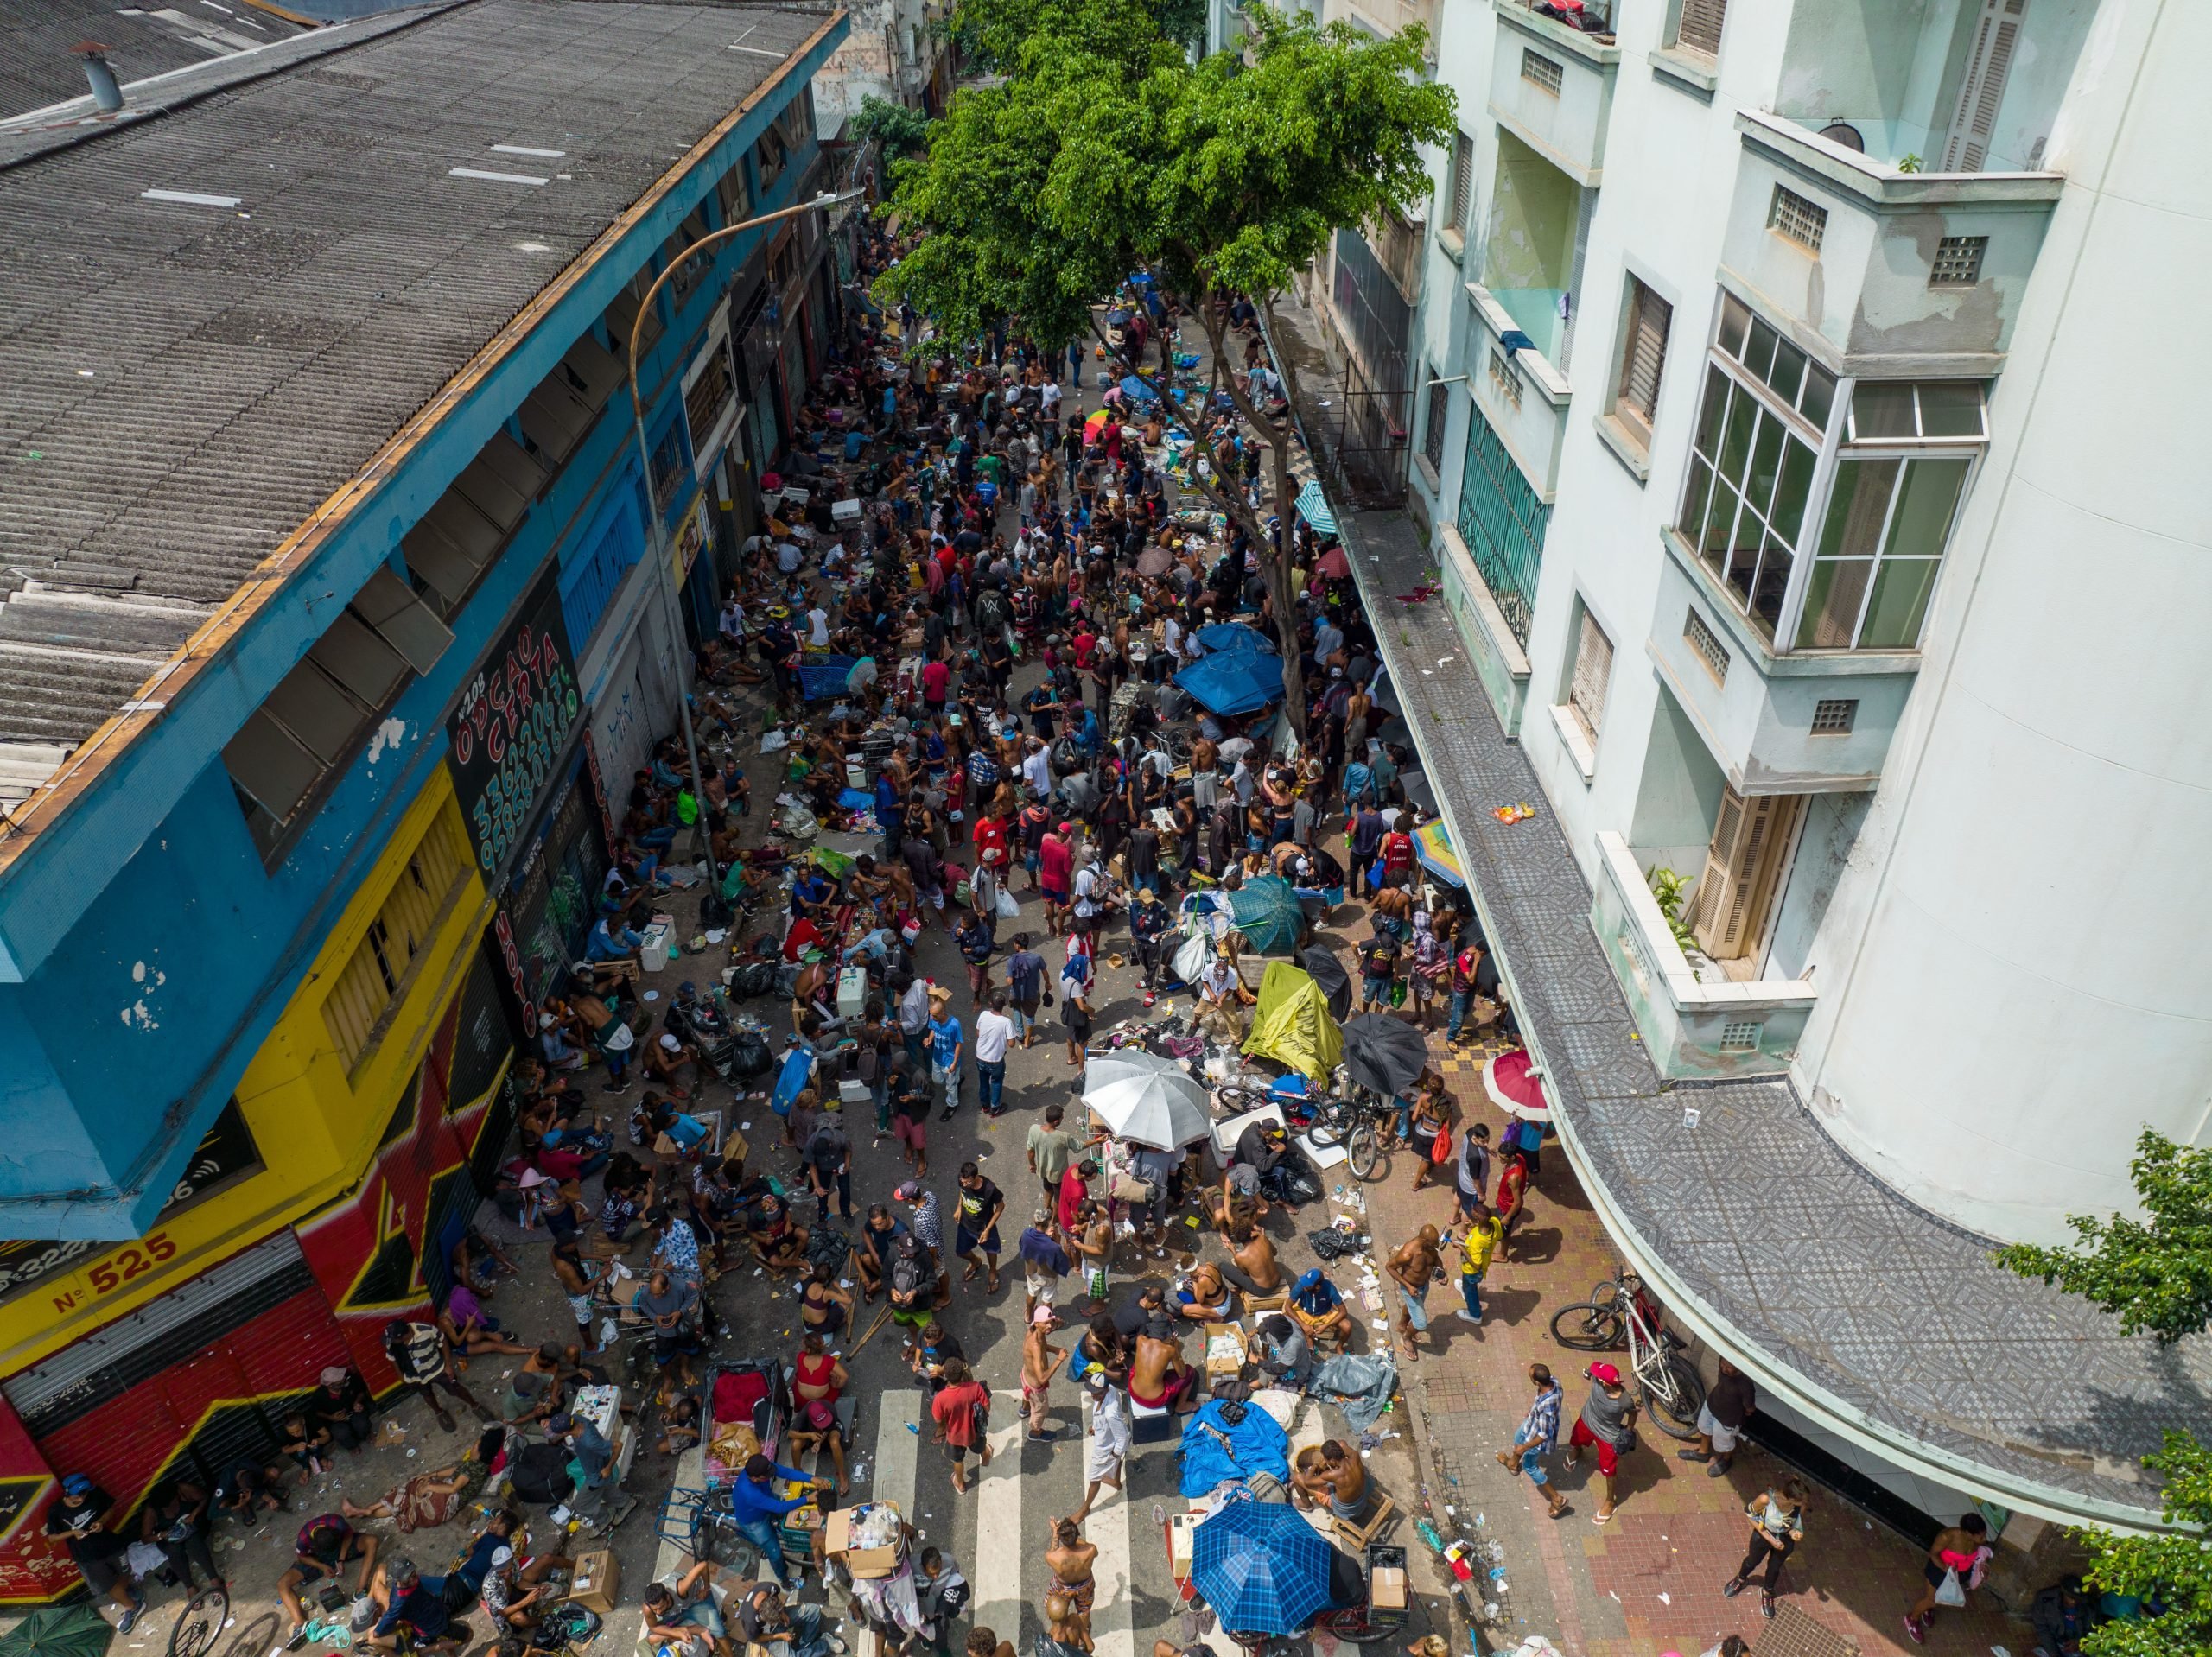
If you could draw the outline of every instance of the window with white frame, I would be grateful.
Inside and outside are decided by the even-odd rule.
[[[1581,612],[1568,708],[1594,748],[1601,733],[1613,653],[1612,643],[1586,608]]]
[[[1985,388],[1979,381],[1839,382],[1732,295],[1724,295],[1722,317],[1710,358],[1676,534],[1777,650],[1904,650],[1916,649],[1940,565],[1974,463],[1986,441]]]
[[[1842,443],[1808,580],[1796,642],[1799,649],[1910,649],[1916,646],[1948,537],[1985,431],[1982,386],[1977,381],[1950,382],[1859,382],[1853,388]]]
[[[1835,393],[1834,378],[1732,296],[1726,295],[1716,347],[1708,365],[1678,532],[1724,584],[1763,636],[1773,639],[1789,592],[1818,458]]]
[[[1639,280],[1630,276],[1629,302],[1614,414],[1648,445],[1655,419],[1656,403],[1673,307]]]

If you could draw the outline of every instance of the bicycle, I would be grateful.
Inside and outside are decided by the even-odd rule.
[[[219,1581],[194,1592],[181,1610],[170,1634],[167,1657],[201,1657],[212,1648],[229,1615],[230,1606],[226,1585]]]
[[[1684,1344],[1664,1327],[1664,1311],[1638,1275],[1622,1268],[1614,1278],[1594,1286],[1590,1300],[1561,1308],[1551,1319],[1551,1333],[1559,1344],[1576,1350],[1603,1351],[1628,1348],[1630,1370],[1640,1405],[1665,1434],[1681,1440],[1694,1438],[1706,1387],[1696,1370],[1681,1355]]]

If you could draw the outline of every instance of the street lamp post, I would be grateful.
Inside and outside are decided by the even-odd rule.
[[[762,225],[839,206],[863,196],[866,191],[856,189],[816,198],[715,231],[690,244],[669,262],[648,289],[639,307],[627,343],[627,380],[633,409],[633,429],[642,475],[647,488],[651,543],[658,571],[657,582],[666,603],[674,638],[683,636],[680,600],[664,519],[654,488],[651,454],[638,375],[639,343],[645,318],[661,290],[679,267],[704,249]],[[707,865],[709,898],[718,903],[721,873],[714,856],[710,835],[704,833],[705,797],[689,697],[678,665],[679,709],[698,822],[695,825],[695,843],[702,849]]]

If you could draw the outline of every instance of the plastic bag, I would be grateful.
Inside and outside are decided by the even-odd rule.
[[[1966,1592],[1955,1568],[1947,1568],[1942,1582],[1937,1586],[1934,1597],[1934,1603],[1938,1606],[1961,1608],[1966,1605]]]
[[[995,912],[1000,918],[1006,919],[1019,918],[1020,912],[1020,905],[1014,896],[1003,888],[1000,889],[995,900]]]

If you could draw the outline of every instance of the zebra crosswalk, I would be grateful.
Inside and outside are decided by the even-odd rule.
[[[923,1533],[923,1546],[937,1546],[960,1564],[972,1590],[969,1626],[988,1628],[1022,1654],[1030,1651],[1043,1625],[1042,1605],[1052,1576],[1043,1559],[1054,1523],[1082,1502],[1091,1410],[1087,1396],[1082,1402],[1079,1427],[1064,1396],[1058,1402],[1058,1437],[1050,1444],[1027,1442],[1015,1391],[995,1391],[991,1464],[970,1474],[970,1494],[954,1492],[949,1462],[931,1441],[918,1390],[899,1387],[877,1395],[875,1441],[867,1483],[855,1485],[855,1498],[890,1501]],[[1176,1438],[1132,1444],[1122,1490],[1103,1490],[1084,1522],[1085,1538],[1097,1547],[1092,1631],[1096,1657],[1150,1657],[1155,1638],[1190,1643],[1180,1614],[1185,1609],[1168,1567],[1166,1523],[1190,1504],[1180,1495]],[[1292,1454],[1326,1436],[1319,1407],[1303,1401],[1290,1428]],[[1205,1641],[1220,1657],[1242,1657],[1242,1652],[1217,1629]]]

